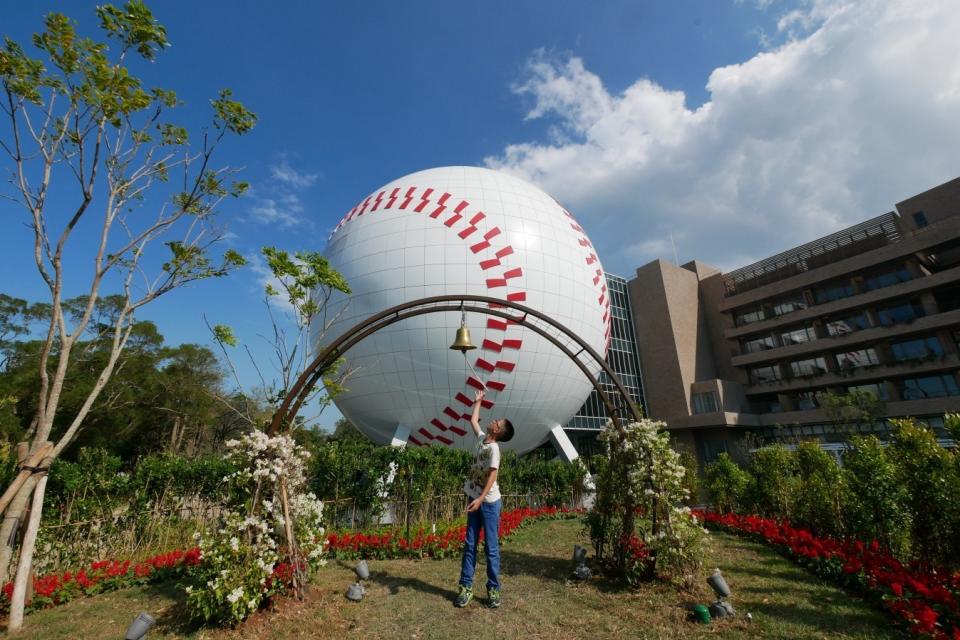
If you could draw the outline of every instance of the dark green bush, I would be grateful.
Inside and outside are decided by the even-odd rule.
[[[743,510],[745,495],[751,482],[751,475],[735,463],[726,452],[720,454],[716,460],[705,467],[704,487],[713,506],[722,513],[735,512]]]
[[[797,460],[794,453],[782,445],[777,444],[760,448],[753,452],[749,467],[751,479],[746,495],[745,503],[749,510],[763,516],[793,518],[793,501],[798,483],[797,474]]]
[[[875,435],[851,438],[848,449],[844,453],[844,476],[847,487],[846,514],[847,531],[853,536],[867,540],[877,540],[900,555],[908,550],[910,519],[905,507],[907,500],[906,490],[899,480],[897,467],[887,454],[886,448]]]

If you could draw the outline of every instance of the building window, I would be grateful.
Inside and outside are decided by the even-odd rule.
[[[852,284],[848,282],[838,282],[814,290],[814,296],[817,303],[820,304],[849,297],[854,295],[854,290]]]
[[[883,382],[852,386],[847,387],[849,394],[855,391],[872,393],[877,399],[884,401],[889,400],[889,395],[887,385]]]
[[[901,361],[917,360],[944,356],[944,351],[939,340],[933,336],[924,338],[920,338],[893,344],[891,348],[894,360]]]
[[[718,411],[716,396],[715,392],[709,390],[708,392],[692,393],[692,414],[698,414],[712,413]]]
[[[721,453],[727,453],[727,445],[726,440],[716,439],[706,439],[703,441],[704,457],[704,463],[708,464],[715,461]]]
[[[960,395],[960,389],[958,389],[956,380],[950,375],[939,375],[903,380],[903,396],[904,400],[910,400]]]
[[[808,391],[799,393],[796,398],[798,410],[811,410],[819,407],[819,399],[820,393],[817,392]]]
[[[910,272],[905,268],[895,269],[866,277],[864,281],[864,286],[866,290],[874,290],[894,285],[902,282],[906,282],[912,279]]]
[[[870,366],[879,364],[879,359],[874,348],[866,348],[864,349],[836,354],[837,363],[841,370],[850,370],[866,366]]]
[[[827,369],[826,361],[824,357],[816,357],[807,359],[796,361],[790,363],[791,371],[794,377],[801,377],[812,376],[826,373]]]
[[[828,334],[832,336],[838,336],[843,335],[868,328],[870,326],[866,315],[862,313],[858,313],[845,317],[827,321],[826,326]]]
[[[815,330],[812,326],[808,326],[797,329],[781,333],[781,340],[783,345],[786,346],[808,342],[817,339]]]
[[[758,384],[774,382],[781,380],[780,368],[776,365],[766,366],[756,367],[749,370],[749,376],[752,384]]]
[[[774,302],[772,306],[773,313],[776,318],[799,310],[807,309],[807,303],[801,292],[791,297]]]
[[[922,228],[928,226],[928,222],[924,212],[919,211],[912,214],[913,219],[915,224],[917,228]]]
[[[748,310],[738,311],[735,315],[735,322],[736,326],[742,326],[764,320],[766,317],[763,307],[756,307]]]
[[[742,341],[741,344],[743,351],[747,353],[753,353],[776,348],[777,345],[772,336],[765,336],[763,337]]]
[[[911,322],[915,319],[926,315],[919,300],[912,300],[909,302],[903,303],[883,308],[877,309],[877,315],[881,326],[889,326]]]

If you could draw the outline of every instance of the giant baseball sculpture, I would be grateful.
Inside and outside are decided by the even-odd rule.
[[[318,320],[312,340],[315,353],[355,323],[394,305],[434,295],[459,294],[484,295],[521,303],[547,314],[570,329],[603,355],[610,337],[610,312],[604,272],[588,238],[571,214],[544,192],[520,179],[491,170],[469,167],[444,167],[417,172],[394,181],[366,196],[342,218],[329,240],[326,257],[345,276],[353,291],[352,296],[336,296],[328,306],[324,333]],[[486,388],[485,414],[509,418],[517,429],[508,447],[522,453],[543,443],[552,429],[569,421],[592,390],[588,380],[567,357],[531,330],[490,316],[476,315],[466,317],[477,349],[464,356],[448,348],[461,320],[459,313],[435,313],[402,321],[365,338],[345,355],[353,373],[346,385],[348,390],[334,399],[341,412],[373,441],[385,444],[398,436],[412,444],[470,448],[475,444],[467,423],[474,390]]]

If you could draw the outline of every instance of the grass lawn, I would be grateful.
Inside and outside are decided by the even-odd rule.
[[[478,597],[466,610],[451,607],[459,568],[458,559],[370,561],[371,576],[363,602],[348,602],[343,594],[354,577],[351,563],[333,561],[314,579],[314,587],[304,602],[283,601],[274,612],[260,612],[237,630],[197,630],[184,622],[183,601],[176,586],[170,584],[131,589],[80,600],[26,617],[25,636],[33,638],[121,638],[128,623],[142,609],[159,618],[148,638],[361,638],[365,639],[530,638],[556,640],[567,638],[832,638],[867,639],[900,637],[891,630],[884,614],[864,602],[822,582],[761,545],[721,533],[713,533],[714,554],[707,565],[721,567],[731,587],[738,616],[703,626],[688,621],[688,605],[712,599],[704,577],[693,592],[679,592],[671,585],[654,584],[634,593],[597,577],[581,585],[566,582],[574,543],[584,543],[580,521],[548,521],[527,526],[502,547],[503,607],[495,611],[484,607],[483,564],[478,569]],[[752,624],[744,618],[747,611],[753,614]]]

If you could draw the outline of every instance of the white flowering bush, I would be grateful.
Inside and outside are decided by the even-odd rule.
[[[611,421],[599,437],[608,455],[598,457],[597,492],[594,507],[588,515],[588,526],[598,558],[609,556],[621,570],[629,571],[634,581],[640,578],[650,579],[658,573],[687,580],[700,566],[707,547],[708,533],[683,505],[689,496],[684,481],[686,470],[680,462],[680,454],[671,448],[665,423],[646,419],[615,427]],[[643,561],[640,569],[637,564],[637,558]]]
[[[187,589],[187,604],[193,616],[208,623],[234,624],[244,619],[271,596],[302,584],[305,576],[323,564],[326,538],[322,522],[324,504],[306,489],[305,465],[310,453],[295,444],[289,435],[269,436],[256,430],[239,440],[228,441],[229,457],[236,470],[223,478],[231,507],[216,531],[195,534],[201,553],[200,563],[191,571],[192,583]]]

